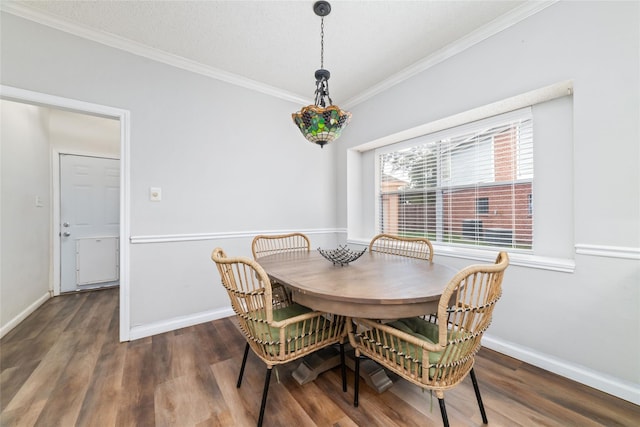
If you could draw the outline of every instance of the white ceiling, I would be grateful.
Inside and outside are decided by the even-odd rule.
[[[3,9],[101,42],[157,58],[231,81],[239,82],[293,100],[311,101],[315,87],[314,71],[320,67],[320,19],[313,11],[313,1],[17,1],[1,1]],[[349,106],[443,59],[450,53],[456,52],[478,42],[541,9],[550,3],[537,1],[361,1],[331,0],[332,12],[325,18],[324,67],[331,71],[330,92],[335,104]]]

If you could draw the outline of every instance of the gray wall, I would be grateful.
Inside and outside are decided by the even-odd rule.
[[[640,398],[640,263],[640,167],[640,39],[639,2],[558,2],[541,12],[351,109],[354,118],[338,154],[339,179],[338,196],[339,226],[347,227],[347,149],[407,129],[572,78],[574,85],[572,127],[574,139],[565,139],[556,149],[572,156],[562,165],[552,155],[536,159],[536,204],[539,196],[553,194],[557,201],[534,208],[557,209],[557,217],[565,217],[567,208],[572,215],[569,233],[558,233],[555,241],[549,234],[536,244],[536,255],[544,257],[553,246],[571,249],[568,261],[575,261],[575,272],[569,273],[512,265],[506,274],[503,298],[496,309],[494,321],[484,344],[600,387],[616,383],[638,402]],[[569,170],[572,183],[558,182],[562,188],[573,187],[573,192],[558,193],[549,177],[557,174],[559,169]],[[361,216],[373,218],[373,186],[362,189],[368,201]],[[436,255],[436,259],[462,266],[471,261]],[[583,249],[593,247],[598,254],[587,254]],[[566,97],[558,101],[566,103],[572,97]],[[549,145],[545,139],[535,142]]]
[[[283,230],[301,230],[311,233],[314,245],[327,238],[333,241],[336,221],[334,155],[332,146],[321,150],[303,139],[291,121],[290,114],[299,109],[298,105],[110,48],[3,12],[1,29],[2,45],[1,77],[3,85],[129,110],[131,114],[130,166],[131,176],[131,212],[130,231],[133,242],[130,251],[130,330],[229,307],[228,299],[217,284],[215,268],[209,257],[212,249],[220,244],[229,254],[250,255],[249,240],[242,235]],[[163,202],[149,202],[149,187],[162,187]],[[169,242],[134,243],[159,236],[170,236]]]
[[[208,257],[212,248],[221,244],[229,253],[249,255],[250,233],[283,229],[318,230],[313,243],[334,240],[347,225],[346,148],[569,78],[574,80],[573,129],[573,167],[573,195],[574,229],[570,246],[622,247],[625,254],[640,248],[639,218],[639,39],[637,2],[561,2],[351,109],[354,119],[340,141],[321,150],[303,141],[288,117],[297,105],[122,52],[3,13],[1,84],[131,110],[131,302],[131,329],[135,329],[228,307],[226,297],[216,285],[214,268]],[[604,251],[605,257],[574,252],[575,270],[572,274],[512,265],[505,280],[505,290],[487,344],[637,402],[640,373],[639,261],[615,256],[615,251]],[[163,202],[148,202],[150,186],[163,187]],[[454,258],[446,260],[461,267],[475,260]],[[167,243],[153,240],[160,236],[174,236]],[[190,242],[192,234],[205,238]]]

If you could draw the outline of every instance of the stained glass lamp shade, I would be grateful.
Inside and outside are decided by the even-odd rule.
[[[352,113],[341,110],[338,106],[332,105],[325,108],[315,105],[310,105],[302,108],[299,112],[292,114],[293,120],[307,140],[322,146],[338,138],[343,130],[350,121]]]
[[[307,140],[322,147],[326,144],[338,138],[343,130],[351,120],[351,113],[342,110],[337,106],[333,104],[329,94],[328,81],[330,77],[330,72],[325,69],[321,68],[315,72],[316,84],[315,103],[302,108],[300,111],[292,114],[292,119],[303,135]],[[319,1],[314,4],[314,11],[317,15],[322,17],[321,30],[321,67],[323,66],[324,48],[324,16],[328,15],[331,9],[330,4],[325,1]]]

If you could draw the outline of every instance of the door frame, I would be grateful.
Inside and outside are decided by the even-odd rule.
[[[120,124],[120,226],[119,234],[120,258],[120,321],[119,329],[120,342],[129,341],[130,335],[130,194],[130,111],[98,104],[36,92],[4,85],[0,85],[0,98],[12,101],[43,106],[119,120]],[[57,250],[58,262],[57,266],[51,259],[54,270],[54,281],[56,268],[59,276],[59,247],[56,250],[56,244],[59,246],[59,199],[58,202],[58,211],[52,206],[51,216],[53,237],[52,242],[52,258]],[[56,168],[59,177],[59,166],[54,166],[59,157],[52,157],[52,180],[55,181],[54,168]],[[60,287],[60,280],[58,276],[58,295]],[[55,294],[55,284],[49,283],[53,289]],[[57,200],[52,196],[53,204]]]

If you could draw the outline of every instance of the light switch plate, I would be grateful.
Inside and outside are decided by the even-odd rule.
[[[157,187],[151,187],[149,193],[149,197],[150,201],[161,201],[162,197],[162,193],[161,188]]]

